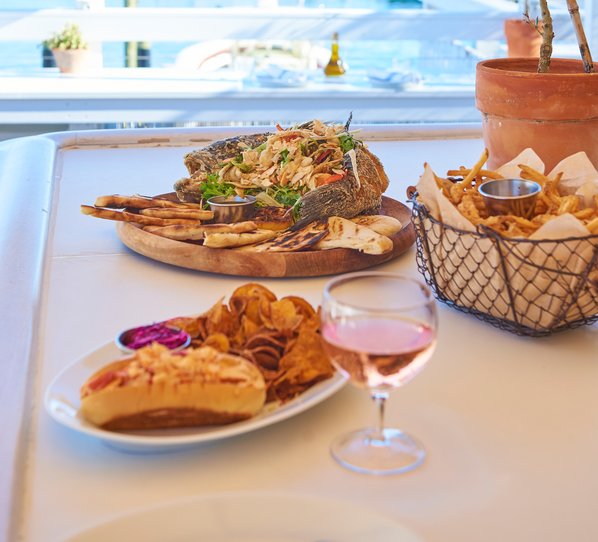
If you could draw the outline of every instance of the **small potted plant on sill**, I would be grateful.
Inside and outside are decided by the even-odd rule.
[[[531,147],[540,156],[549,172],[562,158],[583,150],[598,169],[598,74],[594,70],[593,62],[582,25],[576,0],[567,0],[568,7],[574,26],[580,49],[582,60],[552,58],[553,27],[547,0],[540,0],[542,26],[531,21],[538,29],[542,38],[539,58],[508,58],[487,60],[479,63],[476,69],[476,106],[481,111],[484,142],[490,152],[489,167],[495,167],[510,160],[526,148]]]
[[[54,34],[42,44],[52,51],[57,65],[61,73],[77,73],[90,67],[90,51],[87,43],[84,39],[78,26],[73,23],[67,23],[62,31]]]
[[[520,12],[520,17],[506,19],[504,22],[504,30],[507,46],[507,55],[510,57],[538,57],[540,48],[542,42],[541,29],[542,21],[537,21],[536,24],[530,24],[530,14],[535,17],[539,12],[539,5],[538,0],[519,0]]]

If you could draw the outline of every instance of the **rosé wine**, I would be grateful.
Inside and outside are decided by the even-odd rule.
[[[328,322],[323,326],[322,333],[325,349],[333,363],[358,386],[381,390],[398,387],[402,385],[419,373],[431,356],[435,345],[435,330],[427,324],[410,320],[389,317],[379,318],[358,318],[345,317],[342,321]]]

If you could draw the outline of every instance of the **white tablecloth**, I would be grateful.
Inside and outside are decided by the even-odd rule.
[[[13,395],[12,417],[24,416],[27,439],[12,496],[13,526],[24,541],[60,540],[65,534],[119,513],[190,496],[236,491],[276,491],[294,495],[327,497],[365,507],[395,519],[427,541],[502,540],[587,541],[597,540],[596,503],[598,440],[598,335],[595,325],[540,339],[520,338],[441,305],[438,348],[429,365],[417,378],[391,397],[386,420],[416,435],[429,450],[425,465],[406,475],[373,478],[343,470],[329,456],[328,445],[336,434],[372,423],[375,411],[365,392],[348,387],[315,408],[276,425],[219,442],[171,454],[126,454],[58,425],[43,411],[42,396],[51,379],[65,366],[107,341],[123,328],[171,316],[200,312],[250,279],[195,272],[161,264],[132,253],[119,242],[112,223],[79,214],[79,203],[91,203],[101,193],[164,193],[185,172],[182,160],[184,153],[223,133],[167,130],[161,131],[70,133],[28,140],[31,151],[54,143],[53,152],[38,155],[53,166],[36,182],[53,186],[49,240],[41,282],[41,303],[37,314],[26,407]],[[440,173],[462,164],[474,164],[483,148],[481,140],[459,131],[381,130],[363,131],[372,151],[381,157],[392,181],[388,194],[404,202],[406,186],[416,182],[426,160]],[[325,278],[260,280],[279,295],[296,294],[318,304],[326,277]],[[7,151],[4,155],[14,183],[28,182],[32,165]],[[417,275],[413,249],[380,269]]]

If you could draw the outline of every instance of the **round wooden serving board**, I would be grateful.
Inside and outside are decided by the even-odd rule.
[[[402,223],[403,229],[391,237],[394,246],[392,251],[381,255],[364,254],[356,250],[342,248],[320,251],[282,252],[265,252],[255,253],[230,249],[207,248],[194,243],[172,240],[144,231],[137,226],[126,222],[118,222],[117,231],[122,242],[133,251],[158,261],[185,268],[222,274],[257,277],[306,277],[336,274],[364,269],[395,258],[410,248],[416,239],[410,209],[396,200],[383,196],[382,213],[396,218]]]

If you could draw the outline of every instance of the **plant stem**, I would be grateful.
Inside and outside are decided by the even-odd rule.
[[[545,73],[549,71],[552,53],[552,43],[554,36],[552,18],[547,4],[547,0],[540,0],[540,4],[543,26],[541,33],[542,37],[542,43],[540,49],[540,54],[537,72],[539,73]]]
[[[582,23],[577,2],[576,0],[567,0],[568,11],[569,11],[575,31],[582,59],[584,66],[584,70],[586,73],[590,73],[594,72],[594,67],[592,57]]]

